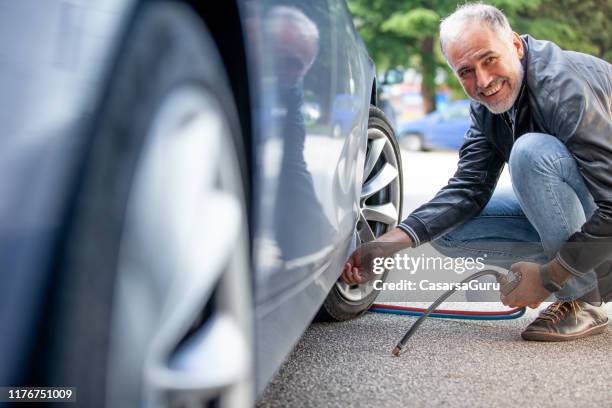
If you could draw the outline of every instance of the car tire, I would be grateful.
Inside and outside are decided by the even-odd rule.
[[[359,244],[367,242],[394,228],[401,219],[401,212],[403,201],[403,176],[401,162],[401,153],[395,137],[392,125],[381,110],[372,106],[369,111],[368,130],[368,145],[366,152],[363,187],[360,199],[360,211],[355,233]],[[360,285],[349,286],[339,278],[332,288],[314,319],[318,321],[343,321],[357,317],[365,313],[375,300],[379,293],[373,286],[373,281]],[[394,172],[395,177],[381,189],[366,197],[364,194],[374,184],[388,169]],[[372,216],[374,206],[379,206],[389,204],[395,208],[385,215],[385,222],[380,221],[380,215]],[[386,271],[379,279],[384,281],[388,275]]]
[[[403,149],[410,151],[424,151],[425,147],[423,137],[421,134],[413,133],[408,133],[400,136],[400,144]]]
[[[124,36],[94,121],[65,235],[53,273],[44,326],[40,332],[32,377],[42,384],[77,387],[79,406],[167,406],[213,403],[221,405],[246,406],[253,404],[251,294],[246,203],[247,181],[240,126],[221,58],[203,22],[188,5],[178,2],[160,1],[139,4]],[[231,215],[222,228],[214,220],[223,218],[211,208]],[[202,361],[214,366],[216,376],[205,376],[211,366],[202,366]],[[199,353],[199,366],[193,363],[193,353]],[[221,361],[226,354],[231,363]]]

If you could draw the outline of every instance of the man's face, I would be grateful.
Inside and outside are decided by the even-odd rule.
[[[446,51],[449,62],[468,96],[474,100],[484,105],[493,113],[498,114],[509,110],[518,96],[523,78],[523,69],[519,59],[523,57],[523,46],[518,34],[513,33],[512,42],[506,38],[500,38],[494,31],[487,27],[474,24],[465,26],[460,37],[446,45]]]
[[[272,47],[279,71],[279,78],[281,82],[280,86],[291,86],[295,84],[303,78],[311,67],[316,55],[317,47],[317,43],[313,40],[307,38],[289,23],[282,22],[278,33],[278,37],[273,39]]]

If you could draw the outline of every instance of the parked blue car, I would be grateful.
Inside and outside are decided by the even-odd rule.
[[[401,147],[411,151],[420,151],[434,149],[449,149],[458,150],[463,143],[464,136],[469,127],[470,123],[469,111],[470,107],[470,101],[466,99],[452,102],[442,109],[431,113],[420,119],[412,121],[400,123],[397,130],[398,139]]]

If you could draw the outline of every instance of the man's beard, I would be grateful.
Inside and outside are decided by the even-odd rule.
[[[508,77],[498,77],[489,85],[488,90],[494,87],[501,81],[505,81],[511,88],[511,94],[506,98],[494,103],[488,103],[482,100],[471,98],[475,101],[483,105],[494,114],[500,114],[509,110],[513,105],[518,97],[524,76],[524,70],[519,60],[517,60],[517,67],[518,77],[516,83],[512,83]],[[475,91],[480,95],[481,90]]]

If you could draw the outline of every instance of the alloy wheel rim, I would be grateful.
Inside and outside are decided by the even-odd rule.
[[[401,192],[399,163],[392,143],[386,135],[379,129],[374,127],[368,129],[368,142],[364,167],[364,180],[360,197],[359,216],[357,224],[357,231],[358,245],[372,240],[395,227],[400,214]],[[358,302],[369,296],[374,290],[374,280],[358,285],[349,285],[340,279],[335,283],[339,293],[346,299],[353,302]]]

